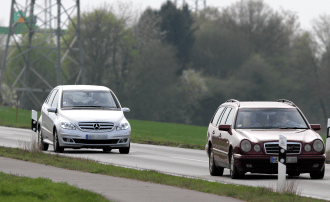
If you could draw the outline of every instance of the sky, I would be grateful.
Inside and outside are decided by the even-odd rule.
[[[312,30],[312,21],[317,18],[322,14],[330,15],[330,0],[264,0],[264,4],[265,3],[275,10],[280,10],[281,8],[285,10],[289,10],[296,13],[298,15],[300,24],[302,29],[308,30]],[[150,7],[154,9],[159,9],[166,0],[120,0],[122,2],[127,2],[134,6],[137,10],[143,11],[145,8]],[[9,22],[10,9],[11,5],[11,0],[0,0],[0,25],[4,26],[8,26]],[[88,10],[93,7],[97,7],[103,4],[104,2],[109,3],[116,3],[118,0],[80,0],[81,7],[81,11]],[[240,0],[206,0],[207,6],[212,6],[221,9],[239,1]],[[187,2],[190,5],[194,7],[196,0],[177,0],[178,4],[182,4],[183,1]],[[203,7],[204,0],[199,0],[199,7]],[[24,5],[27,0],[15,0]],[[35,0],[38,2],[42,3],[46,0]],[[69,2],[74,0],[62,0],[62,2]],[[56,0],[52,0],[53,4]]]

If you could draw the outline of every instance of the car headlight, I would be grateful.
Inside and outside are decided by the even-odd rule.
[[[71,130],[75,130],[76,128],[72,123],[68,122],[61,122],[60,124],[61,128]]]
[[[310,152],[311,150],[311,145],[310,144],[306,144],[304,147],[305,151]]]
[[[247,140],[243,140],[241,143],[241,149],[245,152],[249,152],[251,149],[251,143]]]
[[[313,144],[313,147],[316,152],[321,152],[322,151],[324,147],[322,141],[320,140],[315,140]]]
[[[259,144],[255,144],[254,147],[254,151],[258,152],[262,149],[261,148]]]
[[[125,122],[121,122],[117,127],[117,130],[127,130],[129,127],[129,123],[127,121],[123,121]]]

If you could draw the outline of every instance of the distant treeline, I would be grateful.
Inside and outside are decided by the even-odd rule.
[[[275,101],[279,99],[287,99],[293,101],[305,114],[311,123],[321,123],[323,130],[330,115],[330,28],[330,15],[322,15],[313,22],[313,30],[301,30],[296,13],[286,10],[276,11],[260,0],[243,0],[222,9],[210,7],[197,12],[187,6],[177,7],[170,1],[166,1],[159,10],[148,9],[137,15],[132,5],[111,6],[106,4],[81,14],[81,28],[87,84],[107,86],[115,92],[124,107],[128,107],[132,110],[127,116],[131,119],[178,123],[206,126],[219,105],[229,99],[236,99],[242,101]],[[63,67],[64,84],[74,84],[75,79],[69,76],[74,74],[71,62],[64,62]],[[42,73],[53,68],[45,58],[34,63],[34,68]],[[14,68],[24,60],[19,59],[7,65],[18,75],[20,70]],[[74,25],[70,24],[65,37],[69,39],[74,37]],[[56,87],[56,71],[46,79]],[[13,83],[13,77],[7,76],[4,83]],[[77,58],[79,53],[69,52],[70,57]],[[47,93],[39,95],[41,100],[46,99]],[[28,82],[32,87],[35,81],[32,77]],[[40,53],[34,52],[31,57],[39,57]],[[41,33],[33,37],[44,37]],[[37,108],[31,102],[28,106]],[[64,41],[62,47],[67,45]],[[56,52],[52,55],[56,58]]]

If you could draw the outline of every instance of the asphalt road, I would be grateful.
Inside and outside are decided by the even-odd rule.
[[[130,167],[138,169],[143,169],[156,170],[165,173],[206,179],[212,181],[216,181],[224,183],[239,184],[243,185],[269,187],[275,189],[277,184],[277,175],[251,174],[247,173],[245,179],[234,180],[229,177],[229,170],[225,169],[223,176],[219,177],[210,176],[208,170],[208,158],[204,150],[198,150],[170,147],[131,143],[131,152],[127,155],[119,154],[119,150],[114,150],[110,153],[103,153],[102,150],[90,149],[81,149],[77,150],[71,149],[66,149],[63,155],[86,158],[93,159],[105,163],[113,164],[126,167]],[[323,199],[330,200],[330,165],[326,165],[325,177],[321,180],[314,180],[310,179],[309,174],[303,174],[299,177],[293,178],[287,180],[288,183],[293,183],[297,186],[298,194],[305,196],[313,197]],[[10,147],[18,147],[22,146],[24,141],[30,141],[31,134],[31,130],[4,127],[0,127],[0,145]],[[53,148],[50,146],[48,153],[53,153]]]

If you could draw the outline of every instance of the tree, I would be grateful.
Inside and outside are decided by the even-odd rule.
[[[291,38],[298,27],[296,15],[288,11],[276,12],[267,5],[261,0],[242,0],[229,7],[223,10],[221,19],[219,23],[226,28],[230,30],[237,31],[243,34],[253,45],[252,51],[256,52],[262,55],[275,57],[274,56],[284,55],[289,49]]]
[[[194,30],[192,29],[193,23],[193,19],[190,11],[187,4],[180,9],[176,8],[175,4],[168,0],[165,4],[162,5],[160,11],[155,11],[162,19],[160,23],[161,31],[165,31],[166,35],[164,39],[164,42],[174,45],[177,49],[177,57],[182,65],[182,67],[178,73],[180,75],[190,61],[189,58],[189,54],[194,42],[194,38],[193,34]]]
[[[135,44],[132,28],[127,27],[127,19],[123,18],[117,18],[111,10],[111,6],[106,5],[89,12],[83,13],[81,20],[81,31],[84,56],[84,60],[86,79],[87,84],[111,86],[109,87],[115,91],[117,95],[122,96],[126,94],[123,91],[132,68],[132,62],[136,54],[137,54],[133,47]],[[69,26],[67,37],[73,37],[74,33],[73,24]],[[70,70],[71,63],[66,64],[67,74],[72,74],[72,70]],[[78,58],[78,53],[71,52],[72,56]]]
[[[195,27],[198,27],[194,35],[196,39],[191,51],[191,59],[193,68],[203,72],[206,76],[216,76],[219,78],[225,78],[237,69],[251,54],[251,44],[241,33],[230,30],[218,24],[218,20],[220,20],[220,14],[210,8],[202,11],[201,15],[195,15]]]

